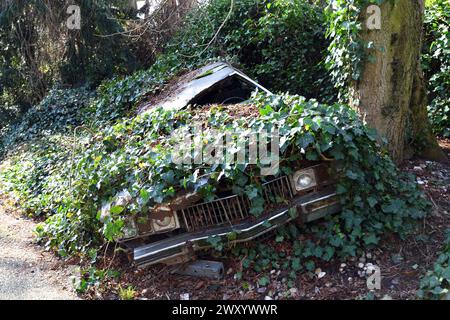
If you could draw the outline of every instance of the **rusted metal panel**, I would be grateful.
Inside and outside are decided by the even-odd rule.
[[[208,202],[201,203],[186,208],[179,211],[181,214],[184,225],[189,232],[200,230],[213,226],[215,226],[235,223],[249,217],[250,208],[250,204],[248,200],[245,196],[238,196],[236,195]]]
[[[203,231],[182,234],[163,240],[135,248],[134,251],[134,260],[137,265],[146,265],[161,262],[176,256],[182,255],[184,251],[188,247],[195,251],[211,247],[211,243],[207,240],[213,237],[217,237],[226,243],[231,244],[250,241],[273,230],[297,218],[290,213],[290,206],[274,211],[265,216],[253,221],[249,221],[230,226],[211,227]],[[291,204],[291,208],[300,208],[301,213],[306,215],[306,220],[310,222],[326,215],[335,213],[340,211],[340,206],[338,202],[326,203],[334,198],[336,194],[332,189],[328,189],[312,194],[305,195],[298,198]]]
[[[197,71],[195,76],[184,83],[176,90],[168,95],[164,100],[159,102],[152,106],[145,107],[146,111],[153,107],[160,106],[167,110],[178,110],[182,109],[191,103],[197,97],[208,90],[213,90],[221,82],[228,78],[235,77],[251,85],[256,90],[262,91],[268,94],[272,93],[239,70],[224,62],[218,62],[204,66]]]
[[[178,211],[181,221],[188,232],[203,230],[209,227],[231,224],[231,225],[244,220],[250,217],[250,209],[251,205],[249,199],[244,195],[235,195],[197,204],[182,209]],[[263,195],[267,203],[285,203],[291,200],[294,196],[290,181],[288,176],[283,176],[272,180],[263,184]]]
[[[177,268],[174,273],[181,275],[185,275],[189,276],[211,278],[209,279],[219,280],[223,278],[224,272],[224,266],[222,262],[203,260],[199,260],[184,264]]]

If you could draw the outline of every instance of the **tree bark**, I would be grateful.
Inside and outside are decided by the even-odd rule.
[[[426,110],[427,102],[426,91],[420,64],[420,57],[422,45],[422,37],[424,6],[423,0],[398,0],[394,1],[384,1],[381,7],[381,30],[368,30],[365,22],[368,17],[363,11],[363,29],[360,36],[366,44],[372,42],[375,48],[371,50],[372,59],[366,62],[360,80],[352,84],[350,103],[359,113],[369,126],[376,128],[379,135],[387,140],[387,148],[396,163],[415,155],[423,156],[435,160],[441,160],[445,157],[436,140],[431,130]]]

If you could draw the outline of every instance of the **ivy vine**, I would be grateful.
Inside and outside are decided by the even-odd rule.
[[[348,102],[349,94],[349,85],[350,81],[359,81],[365,63],[371,59],[369,51],[374,49],[373,44],[366,42],[360,37],[360,33],[363,27],[364,10],[371,4],[381,5],[385,0],[337,0],[331,2],[326,10],[329,26],[327,35],[331,40],[328,50],[328,55],[326,59],[326,64],[330,72],[336,87],[339,91],[338,99],[342,102]]]

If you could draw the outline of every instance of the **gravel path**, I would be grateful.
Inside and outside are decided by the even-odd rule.
[[[77,299],[77,295],[73,292],[69,277],[75,273],[75,266],[64,264],[53,255],[42,250],[42,248],[36,245],[33,234],[33,230],[36,225],[33,221],[27,220],[12,212],[6,210],[6,206],[0,197],[0,300],[58,300]]]

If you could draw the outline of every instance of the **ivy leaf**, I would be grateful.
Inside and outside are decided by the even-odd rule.
[[[314,136],[310,133],[305,133],[305,134],[299,137],[296,141],[296,142],[300,149],[301,148],[306,149],[315,141]]]
[[[301,262],[300,258],[297,257],[293,259],[292,260],[291,266],[294,271],[300,271],[301,269],[301,265],[300,261]]]
[[[306,269],[311,272],[315,270],[315,265],[314,261],[310,260],[308,260],[305,264]]]
[[[121,214],[124,210],[125,209],[121,206],[112,206],[110,210],[111,213],[117,215]]]
[[[383,205],[382,208],[383,212],[388,213],[396,213],[400,211],[404,206],[404,201],[403,201],[399,199],[393,199],[395,200],[391,200],[388,205]]]
[[[317,152],[312,150],[308,150],[306,153],[306,159],[312,161],[317,161],[319,158]]]
[[[445,268],[442,273],[442,277],[443,277],[448,281],[450,281],[450,266],[449,266]]]
[[[366,245],[377,244],[378,242],[378,237],[374,234],[373,233],[369,235],[364,237],[364,241]]]
[[[261,286],[265,286],[269,284],[270,282],[270,281],[269,277],[265,276],[261,277],[258,281],[258,284]]]
[[[149,192],[145,189],[141,189],[140,191],[140,195],[143,205],[147,204],[150,198],[150,196]]]
[[[258,197],[258,189],[255,187],[250,186],[246,188],[245,192],[248,198],[251,200],[257,197]]]
[[[367,198],[370,207],[373,208],[378,202],[378,200],[374,197],[370,196],[369,198],[368,196],[368,200]]]

